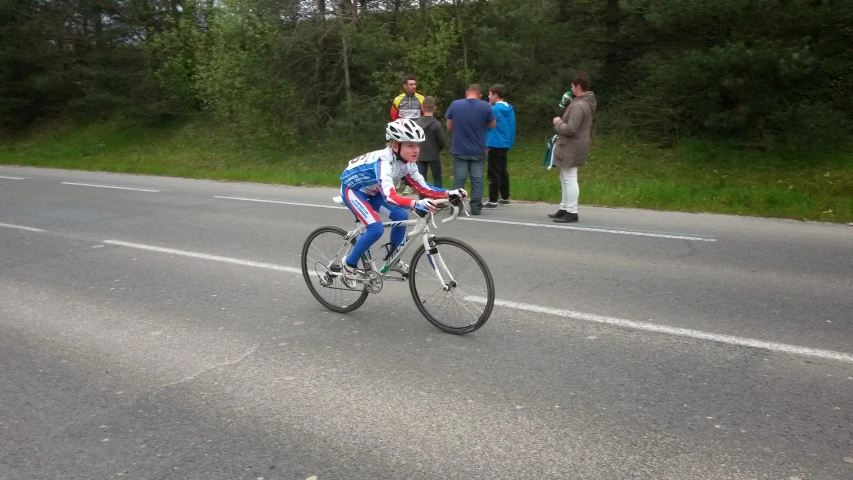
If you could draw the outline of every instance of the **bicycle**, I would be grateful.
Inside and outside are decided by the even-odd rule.
[[[419,311],[435,326],[445,332],[460,335],[470,333],[482,327],[490,317],[494,305],[495,295],[494,283],[489,269],[482,257],[469,245],[457,239],[432,235],[429,228],[430,221],[435,229],[435,214],[449,206],[452,210],[450,217],[440,220],[444,224],[454,221],[465,206],[459,198],[433,201],[439,209],[434,213],[416,211],[418,217],[408,220],[383,222],[383,227],[412,226],[397,250],[386,252],[382,267],[378,269],[369,249],[361,258],[362,267],[367,274],[360,288],[351,288],[342,282],[343,269],[342,264],[360,235],[367,230],[363,224],[348,232],[338,226],[324,226],[313,231],[306,240],[302,249],[301,262],[303,276],[313,296],[328,309],[342,313],[352,312],[361,306],[370,294],[377,294],[382,290],[385,280],[391,279],[408,282],[411,295]],[[419,235],[423,242],[413,254],[407,276],[390,271]],[[335,197],[335,203],[343,204],[341,197]],[[461,318],[450,321],[451,316]],[[453,272],[447,265],[453,265]]]

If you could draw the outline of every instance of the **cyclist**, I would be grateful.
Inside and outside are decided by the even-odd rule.
[[[387,148],[368,153],[351,160],[341,176],[341,197],[346,205],[367,228],[353,247],[343,266],[342,279],[348,287],[354,287],[356,281],[366,279],[365,272],[357,267],[359,259],[382,235],[384,228],[377,214],[381,213],[394,221],[408,220],[408,209],[431,212],[437,209],[431,199],[441,199],[453,196],[466,197],[468,193],[463,189],[447,190],[428,184],[418,170],[416,162],[419,151],[419,144],[425,140],[425,134],[421,127],[410,119],[398,119],[386,125],[386,139],[388,143]],[[425,199],[417,200],[400,196],[393,187],[396,181],[404,178]],[[406,229],[404,225],[391,228],[389,254],[394,251],[403,241]],[[404,275],[408,274],[408,265],[399,260],[391,269]]]

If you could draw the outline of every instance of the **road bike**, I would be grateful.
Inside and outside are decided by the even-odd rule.
[[[493,278],[485,261],[470,245],[457,239],[437,236],[430,233],[429,223],[436,229],[435,215],[450,208],[450,216],[441,220],[442,225],[456,220],[461,210],[467,213],[461,198],[433,200],[437,208],[436,212],[416,212],[418,216],[410,220],[383,222],[384,228],[403,226],[412,227],[398,248],[390,252],[390,244],[386,244],[386,254],[379,269],[369,249],[361,258],[365,278],[349,285],[342,280],[343,270],[342,265],[358,239],[367,229],[356,218],[357,228],[348,231],[336,226],[324,226],[313,231],[305,241],[300,258],[303,276],[313,296],[328,309],[343,313],[352,312],[361,306],[369,295],[380,293],[386,280],[408,281],[410,293],[418,309],[433,325],[447,333],[460,334],[470,333],[482,327],[490,317],[494,305],[495,293]],[[422,240],[412,256],[407,276],[391,269],[418,237]],[[335,203],[343,204],[341,197],[335,197]]]

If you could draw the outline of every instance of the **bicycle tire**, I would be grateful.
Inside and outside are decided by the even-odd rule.
[[[480,255],[468,244],[457,239],[444,237],[434,237],[431,243],[437,249],[438,257],[442,259],[456,282],[446,291],[436,275],[431,261],[423,262],[425,251],[423,244],[416,250],[411,260],[409,280],[410,293],[418,309],[429,322],[444,332],[461,335],[471,333],[482,327],[490,317],[495,302],[495,290],[493,278],[487,265]],[[458,326],[451,325],[437,317],[435,312],[430,312],[431,305],[437,305],[439,311],[444,304],[445,313],[449,315],[451,308],[457,313],[465,312],[462,316],[473,316],[470,309],[477,305],[483,305],[483,311],[469,324]],[[461,261],[449,260],[454,265],[447,265],[448,261],[442,254],[442,250],[448,251],[450,246],[470,257],[474,264],[470,268],[456,267]],[[432,291],[427,297],[419,293],[419,287],[422,283],[426,292]],[[473,266],[479,267],[480,275],[471,274],[474,270]],[[482,285],[474,284],[473,280],[482,281]],[[417,270],[420,263],[422,270]],[[469,285],[468,279],[473,279]]]
[[[341,228],[333,226],[324,226],[313,231],[307,238],[303,246],[301,257],[301,266],[304,280],[315,299],[327,308],[335,312],[344,313],[352,312],[361,306],[367,299],[369,292],[366,287],[360,290],[350,289],[344,285],[338,277],[332,278],[330,286],[325,287],[320,284],[320,276],[315,270],[315,265],[320,264],[328,265],[336,251],[323,251],[325,246],[315,246],[312,252],[312,245],[319,236],[327,234],[335,235],[339,241],[335,243],[329,243],[336,249],[343,245],[343,237],[348,233]],[[325,293],[333,298],[326,298]]]

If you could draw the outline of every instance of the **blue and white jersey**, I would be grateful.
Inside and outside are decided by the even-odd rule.
[[[445,190],[428,184],[419,171],[415,162],[411,163],[396,159],[393,150],[389,147],[362,155],[350,161],[348,166],[340,177],[344,187],[363,192],[369,196],[381,193],[391,204],[403,207],[412,208],[415,200],[398,195],[394,187],[396,181],[405,178],[410,185],[420,194],[428,198],[444,198]]]

